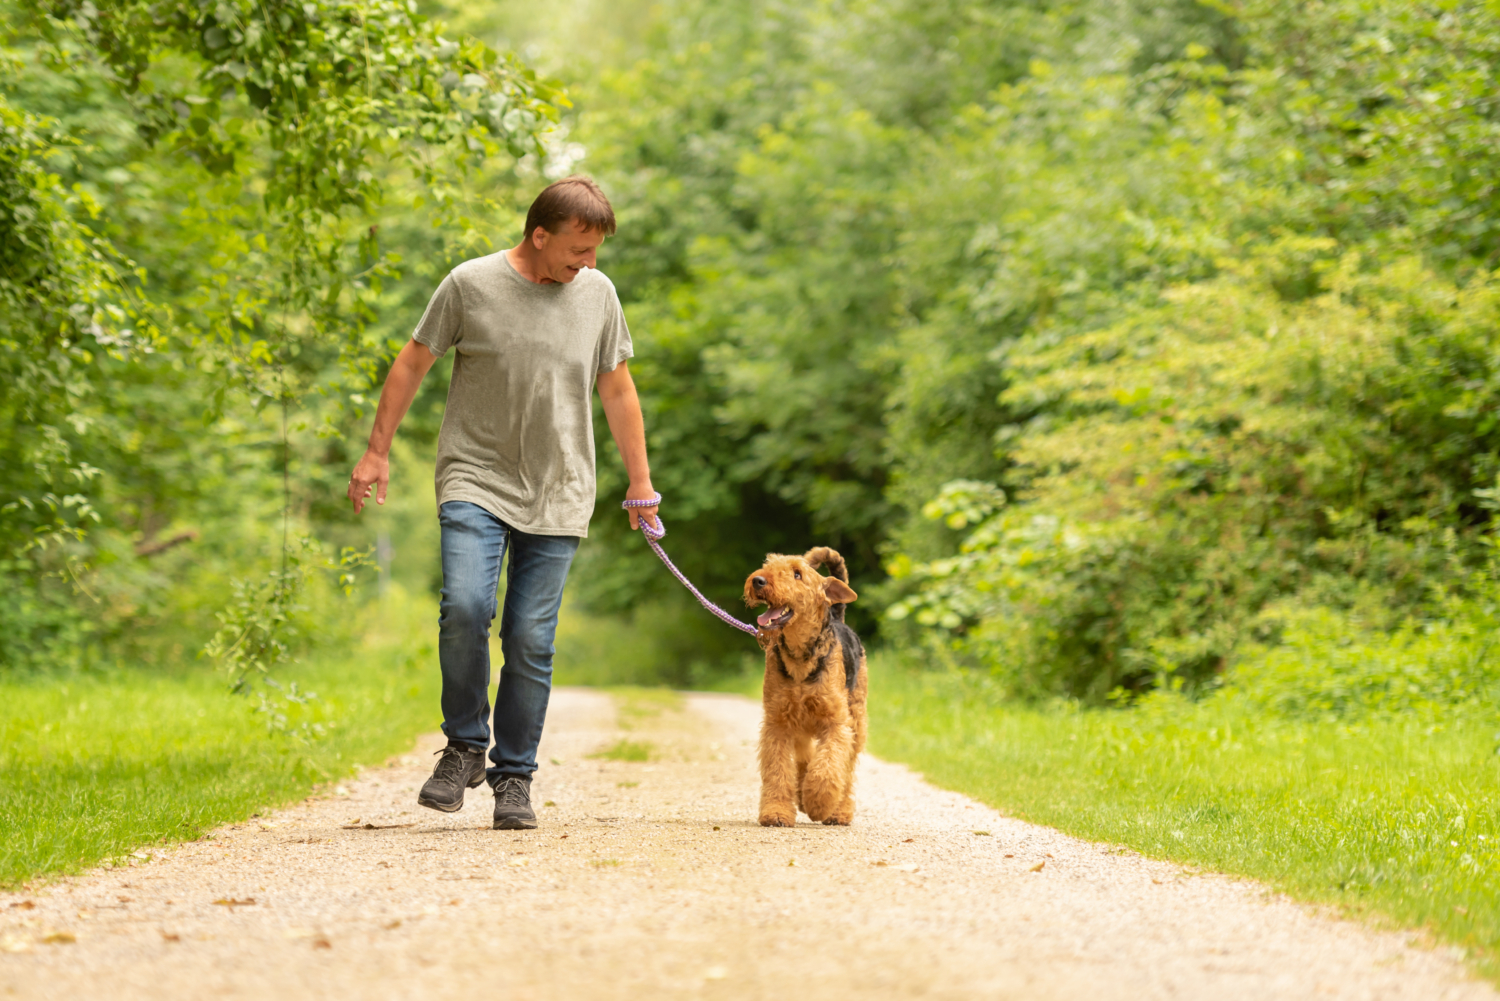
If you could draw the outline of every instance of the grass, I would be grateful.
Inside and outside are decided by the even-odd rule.
[[[654,750],[653,745],[648,742],[633,741],[628,739],[622,739],[607,747],[587,756],[589,759],[634,762],[645,762],[649,761]]]
[[[1329,904],[1380,923],[1427,930],[1466,949],[1480,972],[1495,979],[1500,972],[1500,723],[1471,718],[1442,725],[1389,720],[1352,726],[1271,719],[1226,705],[1199,706],[1171,698],[1131,711],[1030,710],[998,703],[955,674],[906,672],[887,660],[872,665],[871,751],[911,765],[929,780],[1031,821],[1190,865],[1257,878],[1300,899]]]
[[[45,875],[77,872],[103,861],[119,859],[144,845],[193,839],[212,827],[303,796],[316,785],[348,775],[358,766],[406,749],[414,736],[440,722],[430,623],[413,621],[399,611],[410,603],[392,600],[370,621],[379,625],[345,654],[324,651],[283,674],[319,695],[301,718],[326,725],[326,736],[310,740],[269,733],[246,699],[229,696],[222,681],[202,666],[172,674],[127,670],[100,677],[0,682],[0,884],[12,888]]]

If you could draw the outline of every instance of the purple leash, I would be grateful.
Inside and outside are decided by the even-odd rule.
[[[648,544],[671,572],[697,599],[702,606],[726,624],[753,636],[760,635],[756,627],[738,620],[707,599],[698,590],[672,562],[658,542],[667,532],[658,511],[655,527],[651,526],[645,517],[638,518],[640,529]],[[652,500],[624,500],[621,506],[626,510],[659,506],[661,502],[661,496],[658,492]]]

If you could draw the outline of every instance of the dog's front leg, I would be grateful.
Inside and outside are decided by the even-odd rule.
[[[850,765],[854,738],[853,730],[846,721],[827,728],[820,738],[802,785],[802,799],[804,811],[814,822],[825,822],[832,819],[841,804],[852,781]]]
[[[767,726],[762,729],[759,751],[759,760],[762,783],[759,822],[762,826],[795,827],[796,817],[795,801],[797,773],[793,755],[795,742],[786,734]]]

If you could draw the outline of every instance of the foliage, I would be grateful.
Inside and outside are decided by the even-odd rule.
[[[1473,552],[1475,532],[1489,522],[1474,493],[1494,481],[1500,456],[1493,343],[1498,287],[1482,275],[1459,288],[1409,260],[1371,274],[1353,257],[1330,263],[1320,278],[1330,291],[1296,303],[1281,301],[1261,268],[1170,291],[1167,304],[1098,331],[1061,340],[1043,335],[1022,339],[1008,354],[1014,382],[1001,399],[1038,416],[1011,444],[1017,479],[1027,484],[1021,505],[980,504],[972,485],[952,486],[932,511],[971,526],[958,557],[931,562],[913,571],[927,586],[892,607],[890,614],[967,633],[963,643],[985,658],[1024,667],[1030,689],[1101,697],[1119,684],[1138,685],[1164,672],[1199,685],[1222,670],[1246,635],[1274,638],[1279,608],[1327,607],[1360,613],[1376,625],[1391,625],[1431,604],[1433,581],[1455,579],[1451,548]]]

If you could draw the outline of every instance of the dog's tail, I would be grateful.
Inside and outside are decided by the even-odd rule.
[[[835,550],[826,546],[818,546],[807,551],[803,558],[816,569],[825,566],[829,568],[830,575],[837,577],[845,583],[849,583],[849,576],[844,558]],[[845,620],[845,603],[834,603],[830,611],[831,617],[836,621],[841,622]]]

